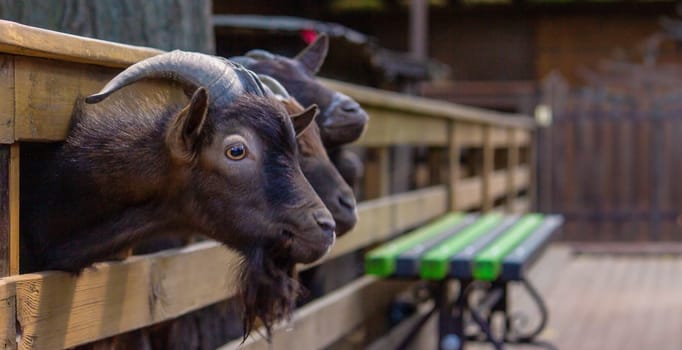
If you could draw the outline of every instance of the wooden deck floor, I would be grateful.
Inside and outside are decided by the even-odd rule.
[[[553,344],[559,349],[578,350],[621,350],[633,349],[682,350],[682,255],[621,255],[617,256],[597,254],[579,255],[570,254],[568,247],[552,247],[537,265],[530,275],[547,302],[550,312],[550,322],[540,338]],[[511,291],[512,308],[528,308],[529,300],[518,288]],[[541,349],[539,346],[510,346],[506,349]],[[473,344],[468,349],[492,349],[491,345]]]

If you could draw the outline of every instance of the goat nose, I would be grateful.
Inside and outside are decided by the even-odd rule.
[[[323,230],[326,235],[333,236],[335,231],[336,226],[335,222],[331,216],[328,212],[324,210],[320,210],[313,214],[315,220],[319,227]]]
[[[359,104],[358,104],[353,101],[348,101],[341,106],[342,111],[349,113],[355,113],[359,112],[360,108]]]
[[[353,197],[351,196],[345,195],[341,195],[339,198],[339,203],[345,208],[350,210],[354,210],[355,206],[355,201]]]

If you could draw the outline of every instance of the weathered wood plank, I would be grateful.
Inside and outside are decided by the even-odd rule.
[[[98,263],[76,277],[62,272],[48,272],[3,278],[2,283],[16,285],[18,317],[23,333],[19,349],[54,349],[76,346],[170,319],[235,295],[238,256],[215,242],[203,242],[178,250],[171,250],[148,256],[133,257],[123,262]],[[359,204],[360,222],[357,228],[336,246],[327,258],[332,258],[385,239],[414,225],[432,218],[445,212],[447,191],[443,185],[410,193],[389,197]]]
[[[358,279],[341,289],[307,305],[296,312],[290,325],[283,326],[273,332],[272,344],[268,344],[261,336],[250,337],[243,345],[239,339],[218,348],[222,350],[241,349],[262,349],[266,350],[271,348],[284,349],[323,349],[350,332],[375,312],[384,308],[390,303],[393,296],[409,287],[410,282],[406,281],[384,280],[379,280],[371,276],[366,276]],[[287,326],[292,327],[294,331],[287,331]]]
[[[5,280],[16,284],[18,319],[22,327],[22,336],[19,349],[54,349],[70,347],[100,339],[179,316],[184,313],[227,298],[235,293],[234,273],[230,273],[229,268],[238,264],[237,255],[213,242],[204,242],[179,250],[160,253],[149,257],[134,257],[121,263],[101,263],[87,269],[78,277],[59,272],[48,272],[11,277]]]
[[[483,148],[482,171],[481,175],[482,177],[482,211],[489,211],[493,206],[493,200],[494,202],[493,191],[492,175],[494,168],[494,155],[495,157],[494,148],[492,142],[492,133],[493,127],[488,126],[483,129]]]
[[[363,202],[358,205],[359,221],[355,229],[338,241],[330,254],[329,259],[387,239],[402,231],[447,212],[447,198],[448,194],[446,186],[435,186],[424,189]]]
[[[472,107],[458,105],[447,102],[384,91],[367,87],[363,87],[341,82],[324,79],[319,79],[326,85],[333,89],[351,96],[366,108],[374,106],[380,106],[385,109],[396,110],[411,114],[423,115],[491,125],[516,127],[526,129],[532,129],[535,123],[530,117],[514,114],[508,114]]]
[[[61,33],[20,24],[0,19],[0,51],[12,54],[57,59],[65,61],[92,64],[103,66],[123,68],[140,60],[160,54],[162,51],[145,47],[126,45]]]
[[[493,201],[499,198],[506,196],[507,192],[507,176],[508,170],[500,170],[491,173],[490,178],[490,183],[489,196]]]
[[[449,136],[447,152],[447,175],[446,179],[449,191],[449,209],[454,211],[458,206],[458,199],[459,201],[457,190],[459,187],[461,168],[460,161],[461,149],[460,138],[457,129],[459,124],[453,121],[448,124],[448,136]]]
[[[463,123],[457,123],[455,127],[456,136],[461,147],[482,147],[483,143],[483,132],[484,126],[483,124]]]
[[[15,139],[20,140],[58,141],[64,139],[67,133],[74,105],[78,96],[86,96],[96,92],[102,87],[118,72],[116,69],[44,59],[16,56],[15,61],[15,77],[16,81],[15,92]],[[126,87],[142,94],[158,89],[160,91],[172,91],[176,93],[175,97],[179,98],[179,89],[174,89],[169,82],[158,82],[145,81]]]
[[[514,137],[516,142],[519,147],[527,146],[531,144],[532,138],[532,131],[518,128],[514,128]]]
[[[517,143],[517,134],[514,129],[508,129],[509,146],[507,150],[507,167],[506,190],[507,194],[506,203],[507,211],[512,212],[514,211],[514,200],[517,193],[516,181],[517,177],[515,171],[519,164],[520,154],[520,150]]]
[[[497,127],[491,127],[490,134],[490,140],[492,147],[496,148],[509,147],[510,139],[508,131],[513,129],[508,129]]]
[[[8,255],[9,259],[9,275],[19,274],[20,239],[20,147],[18,143],[15,143],[10,146],[9,173],[9,179],[8,183],[9,197],[9,251]]]
[[[517,191],[523,189],[528,188],[531,183],[531,175],[530,166],[526,165],[522,165],[515,168],[514,172],[515,182],[515,187]]]
[[[0,144],[0,276],[8,276],[10,273],[10,226],[11,222],[10,207],[10,145]]]
[[[482,179],[479,177],[471,177],[473,178],[462,179],[459,181],[458,186],[455,190],[457,200],[456,207],[457,210],[465,210],[480,206],[482,205]]]
[[[14,119],[15,115],[14,110],[14,56],[8,55],[0,55],[0,144],[8,144],[14,142]]]
[[[3,349],[16,349],[16,309],[15,286],[13,283],[8,283],[0,281],[0,347]]]
[[[372,147],[385,146],[399,144],[413,144],[433,146],[439,146],[447,144],[447,119],[429,117],[422,114],[411,114],[399,111],[392,111],[383,109],[379,107],[367,107],[365,109],[370,116],[368,127],[366,131],[357,143],[360,145]]]
[[[390,181],[391,177],[390,170],[390,149],[387,147],[382,147],[378,148],[370,149],[367,152],[367,159],[365,163],[364,186],[364,193],[365,199],[373,199],[389,195],[390,188]]]

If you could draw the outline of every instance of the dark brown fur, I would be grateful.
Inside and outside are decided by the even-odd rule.
[[[296,160],[298,155],[293,127],[279,101],[268,97],[244,97],[227,106],[211,106],[199,89],[188,106],[169,105],[163,96],[142,97],[131,93],[94,106],[77,105],[70,134],[55,156],[41,165],[42,172],[32,177],[43,202],[26,208],[26,215],[37,220],[24,221],[22,244],[26,259],[23,268],[25,272],[49,269],[77,272],[94,262],[104,260],[143,239],[160,234],[175,233],[184,236],[200,233],[220,241],[243,254],[242,285],[246,326],[250,329],[257,315],[267,325],[287,315],[298,290],[292,275],[292,266],[297,262],[312,262],[328,251],[333,240],[331,216],[303,176]],[[248,163],[223,164],[222,138],[240,132],[251,146],[254,158]]]
[[[317,104],[321,108],[321,113],[317,120],[325,147],[331,149],[357,140],[361,135],[368,121],[368,116],[358,103],[351,98],[328,88],[315,79],[315,75],[323,63],[328,51],[328,36],[320,35],[317,40],[307,47],[294,58],[289,58],[259,50],[255,55],[246,53],[248,57],[234,58],[251,70],[257,73],[269,75],[277,80],[303,105]]]
[[[328,156],[321,139],[319,127],[313,123],[297,137],[299,152],[298,159],[303,173],[332,215],[336,223],[336,229],[337,237],[341,237],[352,229],[357,222],[356,200],[352,190],[341,175]],[[304,109],[293,97],[283,102],[288,114],[294,115],[302,112]]]

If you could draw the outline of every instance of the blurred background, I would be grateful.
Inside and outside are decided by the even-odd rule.
[[[24,1],[0,0],[0,18],[25,24],[94,38],[164,49],[184,49],[231,57],[259,47],[284,56],[294,56],[322,31],[331,37],[330,53],[319,75],[336,80],[535,118],[540,125],[534,139],[535,153],[521,149],[520,163],[533,166],[532,188],[513,195],[531,198],[531,211],[563,214],[566,220],[560,240],[571,244],[552,246],[537,280],[555,318],[543,338],[574,349],[635,348],[678,349],[682,347],[679,273],[682,269],[682,180],[682,149],[676,139],[682,134],[682,5],[668,0],[309,0],[278,1],[254,0],[100,0]],[[356,192],[360,201],[445,183],[444,176],[427,168],[433,157],[427,147],[401,145],[391,146],[389,191],[374,191],[366,178]],[[321,294],[338,288],[362,275],[363,250],[327,262]],[[351,147],[364,161],[366,174],[377,170],[377,153],[370,149]],[[461,150],[462,163],[481,156],[481,150]],[[495,151],[495,166],[507,163],[506,153]],[[463,179],[479,170],[463,168]],[[237,339],[241,331],[237,326],[230,336]],[[637,343],[639,331],[649,336]],[[337,349],[353,348],[351,340]]]
[[[331,51],[320,75],[325,77],[469,105],[541,117],[546,126],[538,132],[536,209],[563,214],[568,218],[563,239],[573,241],[640,242],[680,241],[682,186],[677,180],[680,155],[673,136],[682,130],[680,122],[682,67],[682,8],[673,1],[630,0],[358,0],[235,1],[209,0],[90,1],[80,0],[50,1],[4,1],[0,1],[0,17],[26,24],[101,39],[167,49],[180,48],[234,57],[256,47],[285,55],[294,55],[311,40],[310,33],[325,32],[332,36]],[[393,153],[394,163],[402,164],[424,152],[404,147]],[[392,192],[401,192],[415,186],[415,175],[392,181]]]

